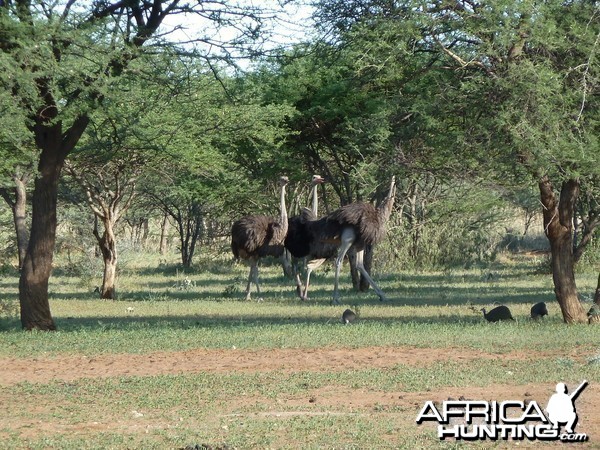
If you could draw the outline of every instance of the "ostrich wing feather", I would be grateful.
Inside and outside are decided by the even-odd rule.
[[[384,234],[384,227],[377,209],[371,203],[357,202],[342,207],[330,214],[327,218],[328,221],[335,222],[342,226],[353,226],[358,236],[357,242],[362,246],[366,244],[374,244],[380,241]]]
[[[288,231],[284,241],[285,246],[294,257],[301,258],[308,256],[310,252],[310,246],[311,236],[308,223],[317,219],[314,214],[309,208],[302,208],[301,214],[293,217],[288,220]]]
[[[256,254],[259,248],[267,242],[271,238],[273,231],[269,225],[274,219],[267,216],[258,215],[246,216],[233,223],[231,232],[232,238],[232,251],[236,257],[246,258]]]

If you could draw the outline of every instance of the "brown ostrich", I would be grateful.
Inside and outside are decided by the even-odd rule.
[[[333,303],[339,303],[339,276],[344,257],[352,247],[356,252],[356,267],[373,288],[381,300],[385,300],[384,294],[365,269],[363,261],[365,246],[373,245],[380,241],[384,235],[387,222],[391,214],[395,197],[395,177],[392,177],[388,195],[377,209],[371,203],[357,202],[344,206],[324,217],[317,220],[309,220],[308,211],[304,210],[304,224],[308,238],[305,250],[309,259],[306,281],[301,298],[306,299],[309,286],[311,272],[328,258],[332,256],[332,250],[337,248],[337,257],[335,263],[335,280],[333,298]]]
[[[285,189],[289,178],[283,175],[278,181],[281,188],[280,197],[280,218],[275,218],[262,215],[251,215],[243,217],[232,224],[231,234],[232,238],[231,246],[234,257],[250,261],[250,271],[248,279],[245,297],[248,301],[251,297],[250,293],[252,281],[256,286],[257,293],[260,297],[260,290],[258,276],[258,262],[260,258],[267,256],[274,256],[279,257],[283,254],[284,242],[288,229],[288,220],[285,199]]]
[[[302,298],[302,293],[304,289],[301,280],[297,267],[301,260],[308,256],[308,247],[306,244],[309,238],[305,224],[307,220],[316,220],[318,212],[318,186],[326,181],[319,175],[316,174],[312,176],[310,197],[312,200],[312,209],[304,208],[301,215],[291,217],[288,221],[288,232],[284,242],[287,252],[297,261],[293,264],[298,295]]]

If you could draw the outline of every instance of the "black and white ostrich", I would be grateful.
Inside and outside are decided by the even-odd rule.
[[[299,260],[304,260],[308,253],[308,248],[307,243],[310,237],[305,225],[306,221],[316,220],[318,216],[318,186],[326,181],[319,174],[312,175],[310,197],[312,201],[311,205],[311,209],[303,208],[303,214],[291,217],[288,221],[288,232],[284,242],[286,250],[297,262],[293,264],[298,295],[302,298],[302,294],[304,290],[299,273],[297,268]]]
[[[231,231],[231,246],[234,257],[250,261],[250,271],[246,291],[246,301],[251,298],[250,290],[253,281],[256,286],[257,292],[260,297],[260,290],[258,276],[258,262],[260,258],[267,256],[282,256],[284,248],[284,241],[288,231],[288,220],[285,199],[285,190],[289,177],[283,176],[279,178],[280,192],[280,217],[276,218],[263,215],[253,215],[245,216],[233,223]]]
[[[309,260],[306,281],[301,298],[306,299],[312,270],[319,266],[328,258],[332,256],[332,251],[337,250],[337,257],[335,263],[335,279],[333,297],[333,303],[339,303],[339,276],[344,257],[352,247],[356,252],[356,267],[375,291],[381,300],[385,300],[384,294],[365,269],[363,261],[364,255],[364,250],[367,245],[373,245],[380,241],[385,233],[385,228],[392,211],[395,197],[395,177],[392,177],[388,195],[377,209],[371,203],[357,202],[344,206],[324,217],[317,220],[309,220],[307,209],[303,211],[304,226],[307,239],[304,251]]]

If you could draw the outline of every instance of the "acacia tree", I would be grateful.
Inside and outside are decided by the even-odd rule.
[[[139,176],[153,160],[160,159],[160,150],[173,131],[162,122],[164,106],[170,102],[171,94],[168,89],[158,89],[159,86],[168,87],[171,91],[176,90],[179,80],[172,72],[172,64],[160,54],[159,57],[138,59],[130,64],[130,68],[142,68],[151,62],[156,68],[155,77],[150,80],[140,80],[121,77],[120,84],[122,94],[103,101],[91,116],[91,121],[77,149],[73,151],[65,166],[69,175],[85,193],[85,198],[95,218],[93,230],[104,264],[103,280],[100,290],[100,297],[106,299],[116,299],[117,243],[115,231],[121,220],[127,213],[138,193],[137,184]],[[160,73],[170,73],[166,77]],[[103,226],[99,231],[98,223]]]
[[[184,2],[176,1],[134,2],[60,2],[50,8],[43,4],[21,1],[0,3],[0,55],[3,69],[0,74],[1,97],[0,105],[10,104],[19,110],[19,119],[29,130],[38,150],[37,167],[32,198],[32,220],[29,241],[19,283],[22,327],[26,329],[55,330],[48,300],[48,288],[56,231],[56,212],[58,183],[65,160],[76,146],[89,124],[91,111],[113,93],[111,84],[127,73],[129,65],[156,42],[161,25],[167,16],[185,12],[200,15],[203,29],[198,39],[213,44],[214,29],[221,26],[238,25],[239,35],[257,36],[264,16],[259,8],[240,6],[228,1]],[[233,42],[244,43],[241,39],[233,38]]]
[[[262,76],[267,87],[266,98],[292,104],[298,112],[289,118],[288,125],[293,131],[289,136],[287,144],[292,150],[290,160],[302,166],[305,171],[322,174],[336,193],[341,205],[364,199],[376,185],[388,179],[392,169],[389,157],[394,149],[391,131],[391,123],[395,108],[385,97],[373,90],[373,76],[360,72],[356,64],[356,50],[350,46],[338,48],[332,45],[318,43],[308,47],[298,46],[294,52],[282,54],[279,67],[266,66]],[[382,164],[386,164],[390,171],[383,174],[378,173]]]
[[[408,162],[444,168],[447,176],[473,176],[495,180],[505,186],[533,179],[539,190],[544,216],[544,229],[550,243],[556,297],[566,323],[585,321],[585,315],[577,297],[574,269],[577,254],[583,250],[584,239],[574,243],[574,219],[581,186],[599,175],[594,149],[598,149],[598,98],[599,76],[597,60],[600,31],[600,11],[597,4],[583,0],[565,3],[560,1],[507,3],[499,1],[422,2],[365,0],[321,2],[320,14],[323,22],[342,35],[348,33],[366,43],[360,60],[364,71],[377,71],[381,87],[388,90],[405,111],[401,133],[404,145],[399,157]],[[594,220],[587,220],[586,235],[593,233]]]
[[[458,30],[449,36],[441,36],[448,25],[437,24],[436,44],[453,66],[468,76],[477,78],[485,90],[475,88],[474,82],[468,83],[471,92],[463,91],[473,101],[484,96],[489,100],[489,111],[480,111],[484,123],[495,130],[495,136],[502,151],[501,158],[510,157],[537,182],[543,208],[544,230],[551,247],[553,279],[556,297],[566,323],[583,322],[587,319],[578,298],[574,270],[577,257],[586,245],[586,239],[575,242],[574,224],[581,185],[598,174],[598,168],[589,149],[598,147],[599,106],[596,94],[600,87],[598,64],[594,63],[600,39],[600,11],[596,5],[583,1],[566,5],[559,1],[536,4],[527,2],[507,7],[501,4],[491,4],[489,10],[472,10],[467,4],[459,14],[448,11],[445,16],[459,17],[454,23]],[[487,24],[504,17],[497,30],[502,39],[489,33],[489,29],[473,28],[475,20],[485,18]],[[481,138],[487,131],[473,124],[471,137]],[[589,237],[597,224],[588,220],[585,232]]]
[[[84,191],[87,202],[95,217],[93,232],[102,256],[104,265],[103,279],[100,291],[100,297],[104,299],[116,299],[117,244],[115,230],[122,217],[128,210],[137,193],[136,188],[136,180],[143,167],[133,153],[127,153],[125,160],[114,157],[102,164],[95,163],[86,166],[80,162],[76,168],[67,162],[65,166],[70,176],[74,178],[79,185]],[[102,223],[103,230],[101,234],[98,228],[98,220]]]
[[[164,128],[171,130],[185,130],[185,133],[168,133],[172,137],[162,142],[163,156],[158,163],[153,163],[144,180],[143,192],[147,198],[173,220],[179,236],[181,260],[184,267],[190,267],[199,239],[203,237],[208,223],[219,222],[226,224],[222,227],[229,232],[231,219],[246,212],[256,213],[261,201],[253,193],[259,191],[257,178],[281,169],[281,155],[275,153],[287,131],[282,122],[291,111],[287,105],[262,104],[253,91],[257,86],[249,86],[237,79],[221,76],[217,80],[200,64],[190,65],[186,86],[175,94],[170,105],[163,109],[161,120]],[[254,204],[254,211],[246,209]]]
[[[153,204],[158,206],[163,213],[174,221],[177,233],[179,237],[179,248],[181,259],[181,263],[184,268],[190,268],[195,254],[199,239],[204,235],[206,218],[211,214],[210,209],[212,205],[209,200],[205,198],[201,198],[201,193],[197,188],[199,184],[191,183],[196,187],[191,189],[185,189],[191,186],[182,186],[182,180],[177,178],[174,183],[169,185],[168,194],[162,191],[162,195],[157,195],[157,192],[146,191],[146,194]],[[175,186],[176,182],[180,186]]]

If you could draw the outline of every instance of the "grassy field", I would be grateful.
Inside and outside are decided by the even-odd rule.
[[[51,284],[51,306],[59,331],[52,333],[22,333],[16,317],[3,317],[0,322],[0,384],[0,439],[4,448],[182,448],[206,445],[215,448],[456,448],[467,444],[437,440],[434,427],[415,424],[416,415],[426,400],[441,401],[464,394],[467,398],[508,400],[528,396],[544,404],[559,380],[571,385],[600,379],[597,327],[564,325],[553,297],[551,276],[538,271],[539,264],[529,258],[506,257],[489,267],[428,272],[405,272],[375,275],[390,301],[381,304],[373,293],[352,292],[347,273],[341,290],[345,305],[331,306],[332,270],[322,271],[314,277],[310,302],[300,302],[277,266],[262,269],[263,301],[242,301],[247,267],[220,260],[203,260],[194,271],[185,274],[145,254],[129,260],[119,275],[119,301],[99,301],[93,293],[94,277],[66,271],[59,260]],[[584,407],[598,398],[594,385],[582,396],[580,428],[591,436],[587,448],[600,444],[600,423]],[[478,309],[494,303],[508,304],[517,320],[509,323],[488,324]],[[529,307],[537,301],[548,301],[550,315],[542,322],[528,321]],[[594,290],[597,273],[578,274],[578,286],[585,298]],[[4,302],[16,298],[16,277],[8,275],[0,279]],[[347,306],[359,312],[356,324],[342,326],[338,320]],[[470,442],[472,448],[511,447],[515,443]],[[524,441],[519,446],[533,449],[540,443]]]

